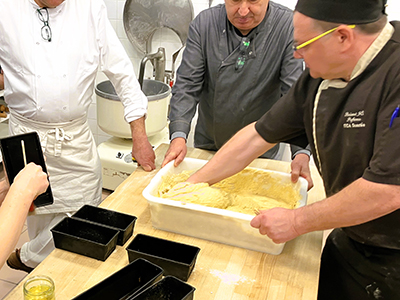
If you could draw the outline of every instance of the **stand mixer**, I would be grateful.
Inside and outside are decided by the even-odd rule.
[[[163,143],[169,143],[169,138],[167,124],[168,107],[171,94],[170,86],[164,82],[167,75],[172,86],[175,70],[174,64],[179,51],[184,47],[187,37],[189,24],[193,18],[193,8],[191,0],[149,0],[144,2],[140,0],[126,0],[123,17],[124,26],[129,40],[136,49],[144,54],[140,67],[138,80],[144,93],[148,99],[148,106],[146,122],[146,132],[150,143],[155,147]],[[97,114],[98,126],[105,132],[113,136],[97,147],[102,166],[103,188],[111,190],[115,190],[137,167],[136,163],[132,161],[132,144],[130,126],[124,121],[124,109],[110,81],[103,81],[96,86]],[[165,68],[165,51],[164,47],[159,47],[157,52],[151,54],[151,40],[155,31],[164,27],[172,29],[180,38],[182,45],[172,56],[172,70],[168,72]],[[145,64],[150,61],[153,67],[154,79],[144,79]]]

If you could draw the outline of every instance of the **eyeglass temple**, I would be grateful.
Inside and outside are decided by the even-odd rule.
[[[49,18],[48,11],[46,7],[38,9],[37,10],[37,11],[39,15],[39,19],[43,22],[48,22]],[[44,10],[46,13],[47,21],[45,20],[44,15],[43,15],[41,10]]]
[[[339,26],[338,27],[332,28],[332,29],[325,32],[311,39],[300,45],[295,47],[295,49],[296,51],[310,44],[326,35],[336,30]],[[355,25],[346,25],[350,28],[355,28]]]

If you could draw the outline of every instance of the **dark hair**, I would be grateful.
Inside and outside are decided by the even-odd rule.
[[[378,20],[374,22],[365,24],[360,24],[356,25],[356,28],[361,32],[365,34],[370,35],[378,33],[384,28],[388,21],[387,15],[382,15],[382,17]],[[314,23],[315,27],[321,29],[322,31],[326,31],[343,24],[323,21],[314,19]],[[351,24],[345,24],[348,25],[353,25]]]

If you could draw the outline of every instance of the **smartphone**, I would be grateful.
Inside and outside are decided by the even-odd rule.
[[[27,164],[31,162],[41,166],[43,171],[47,174],[47,171],[39,137],[36,131],[29,133],[12,136],[0,139],[0,146],[3,158],[3,162],[5,167],[10,185],[12,184],[16,176],[25,166]],[[50,205],[54,202],[50,184],[49,185],[46,191],[35,199],[34,204],[37,207]]]

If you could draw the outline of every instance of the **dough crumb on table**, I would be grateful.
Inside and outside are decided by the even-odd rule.
[[[300,183],[282,182],[282,176],[270,172],[249,168],[247,168],[242,171],[212,186],[205,183],[192,184],[185,182],[194,171],[184,171],[178,174],[171,174],[163,176],[162,181],[158,189],[158,193],[159,197],[178,201],[186,203],[191,203],[233,211],[251,215],[254,215],[256,210],[260,211],[277,207],[292,209],[296,208],[301,199],[300,190]]]

